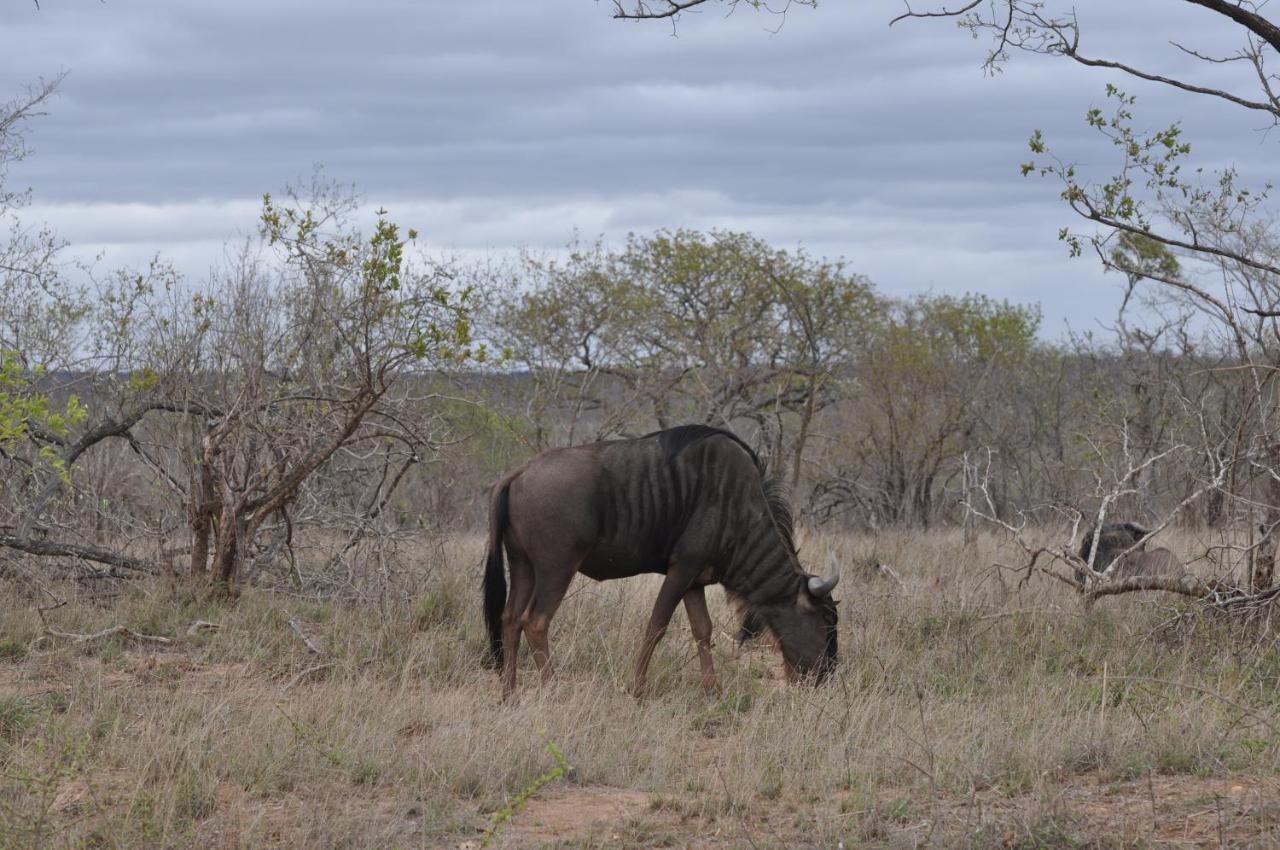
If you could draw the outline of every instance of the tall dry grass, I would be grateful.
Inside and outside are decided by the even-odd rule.
[[[658,586],[653,577],[600,584],[578,579],[552,625],[555,684],[542,688],[525,657],[518,700],[502,704],[496,675],[481,666],[485,642],[478,611],[481,540],[464,536],[421,549],[417,598],[342,605],[249,588],[234,606],[209,602],[160,582],[130,584],[108,602],[77,598],[48,615],[61,631],[86,633],[116,624],[177,639],[173,646],[141,645],[117,637],[80,644],[43,635],[34,600],[16,583],[0,592],[0,847],[437,847],[480,842],[489,819],[552,765],[545,740],[555,742],[575,769],[558,790],[602,786],[647,791],[650,810],[605,836],[574,832],[568,846],[836,846],[838,841],[985,845],[995,835],[1048,844],[1077,840],[1081,823],[1063,802],[1066,789],[1116,785],[1152,777],[1244,777],[1273,783],[1280,765],[1280,652],[1266,622],[1241,623],[1202,613],[1183,600],[1160,596],[1108,599],[1086,610],[1066,586],[1039,578],[1019,588],[1017,575],[991,566],[1018,563],[1016,552],[991,536],[966,549],[958,532],[857,537],[804,534],[801,550],[818,566],[830,550],[850,566],[841,587],[840,673],[819,689],[783,684],[776,655],[764,647],[735,658],[731,638],[737,621],[719,593],[710,593],[724,693],[707,697],[698,687],[696,654],[681,613],[654,660],[652,697],[639,703],[625,693],[636,643]],[[1275,812],[1259,808],[1247,815],[1260,841],[1275,841]],[[519,847],[535,839],[512,828],[494,842]],[[902,585],[865,566],[876,559],[894,565]],[[218,631],[184,634],[195,619],[219,623]],[[323,651],[310,652],[289,620]],[[1019,801],[1017,821],[1000,801]]]

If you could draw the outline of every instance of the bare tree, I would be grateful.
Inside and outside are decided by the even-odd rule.
[[[1140,288],[1148,305],[1164,305],[1208,323],[1208,338],[1201,346],[1223,360],[1218,368],[1235,379],[1221,397],[1240,400],[1221,410],[1233,413],[1236,438],[1220,447],[1232,458],[1230,487],[1213,490],[1216,515],[1239,513],[1248,530],[1262,526],[1265,544],[1252,561],[1252,586],[1260,592],[1272,586],[1280,524],[1280,427],[1273,379],[1280,364],[1275,321],[1280,315],[1280,242],[1267,186],[1251,186],[1231,167],[1206,176],[1189,168],[1190,147],[1177,124],[1148,133],[1134,129],[1135,97],[1109,83],[1110,111],[1092,108],[1085,119],[1116,152],[1116,166],[1102,173],[1084,168],[1058,153],[1038,130],[1029,139],[1033,158],[1021,166],[1024,174],[1036,173],[1060,182],[1064,201],[1090,231],[1063,230],[1060,235],[1074,256],[1090,247],[1104,268],[1123,274],[1131,297]],[[1040,54],[1237,107],[1280,123],[1280,78],[1272,68],[1280,45],[1280,27],[1268,16],[1265,3],[1236,0],[1182,0],[1238,34],[1238,48],[1226,54],[1213,54],[1188,41],[1174,43],[1173,48],[1219,73],[1225,65],[1245,69],[1231,85],[1154,72],[1121,56],[1100,56],[1089,51],[1083,23],[1075,7],[1046,0],[975,0],[952,5],[908,6],[890,24],[913,19],[953,19],[988,45],[983,67],[994,72],[1019,52]],[[735,0],[644,1],[614,4],[617,17],[671,19],[701,8],[737,9]],[[1133,434],[1151,455],[1178,443],[1173,435],[1150,430]],[[1122,320],[1118,329],[1127,346],[1137,342],[1143,330]],[[1156,395],[1148,394],[1140,420],[1152,425]],[[1145,393],[1171,383],[1139,383]],[[1148,334],[1151,343],[1162,334]]]
[[[381,212],[370,237],[350,225],[357,199],[318,182],[308,198],[264,202],[261,240],[248,244],[201,288],[192,287],[161,264],[142,274],[118,273],[77,288],[56,280],[37,290],[11,282],[0,289],[0,301],[17,307],[5,344],[7,384],[21,391],[22,417],[5,441],[7,529],[0,535],[0,546],[34,555],[68,557],[107,566],[109,572],[158,570],[179,548],[190,555],[190,573],[231,593],[248,564],[275,561],[292,542],[291,509],[306,487],[336,480],[319,473],[379,458],[384,473],[371,494],[363,487],[359,511],[338,551],[344,555],[365,535],[411,467],[440,443],[443,432],[433,402],[438,393],[429,376],[483,355],[471,342],[466,289],[455,286],[447,268],[411,259],[412,230],[405,237]],[[122,482],[94,472],[117,457],[124,448],[145,482]]]

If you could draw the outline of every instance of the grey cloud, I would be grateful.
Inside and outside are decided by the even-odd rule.
[[[778,20],[741,11],[726,20],[713,13],[685,17],[673,39],[669,27],[612,21],[608,4],[578,0],[348,3],[335,0],[201,3],[191,0],[48,3],[41,12],[10,2],[0,13],[9,48],[0,52],[0,77],[16,84],[66,68],[72,76],[31,139],[39,152],[13,175],[33,186],[51,221],[80,242],[126,259],[160,248],[201,274],[219,239],[252,228],[255,198],[323,164],[336,179],[353,181],[371,201],[427,214],[421,225],[440,245],[474,253],[525,244],[555,247],[577,228],[610,236],[658,226],[748,227],[781,244],[804,243],[816,253],[843,254],[887,289],[976,289],[1044,303],[1053,325],[1066,317],[1080,325],[1108,312],[1117,288],[1086,261],[1066,262],[1055,232],[1070,220],[1052,184],[1017,176],[1029,133],[1036,128],[1091,169],[1113,161],[1080,121],[1110,76],[1020,55],[1006,74],[985,80],[978,69],[984,47],[943,22],[885,25],[898,3],[821,4],[817,10],[794,9],[777,36],[765,31]],[[1169,73],[1196,66],[1166,43],[1192,32],[1199,47],[1234,47],[1230,31],[1205,29],[1209,16],[1154,0],[1120,4],[1092,0],[1079,4],[1089,50],[1123,50]],[[1151,87],[1128,86],[1141,95],[1142,116],[1153,126],[1181,118],[1206,161],[1275,176],[1274,142],[1252,137],[1258,122],[1238,111]],[[1203,70],[1212,80],[1233,80],[1237,68]],[[1063,294],[1078,283],[1089,297]]]

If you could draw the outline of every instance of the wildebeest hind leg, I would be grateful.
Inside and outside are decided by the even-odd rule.
[[[548,682],[553,674],[549,646],[549,625],[582,561],[580,557],[570,569],[542,572],[538,574],[532,602],[524,615],[523,626],[535,661],[544,683]]]
[[[715,669],[711,649],[711,641],[713,626],[706,603],[704,586],[696,584],[686,592],[683,601],[697,648],[701,670],[703,689],[709,693],[717,693],[721,688]]]
[[[647,670],[656,646],[663,636],[676,608],[690,587],[693,578],[679,570],[671,570],[667,574],[656,601],[642,641],[636,664],[632,693],[638,698],[643,697],[646,690]]]
[[[503,637],[503,666],[502,670],[503,698],[507,699],[514,690],[517,682],[517,663],[524,612],[528,606],[534,591],[534,577],[532,569],[527,560],[513,553],[509,559],[511,586],[507,602],[502,615]]]

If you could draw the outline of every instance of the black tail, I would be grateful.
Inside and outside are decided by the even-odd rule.
[[[507,601],[507,589],[503,553],[503,536],[508,520],[508,490],[511,478],[505,478],[495,487],[491,500],[488,548],[483,587],[484,616],[489,638],[490,661],[496,668],[503,664],[502,625],[502,615]]]

